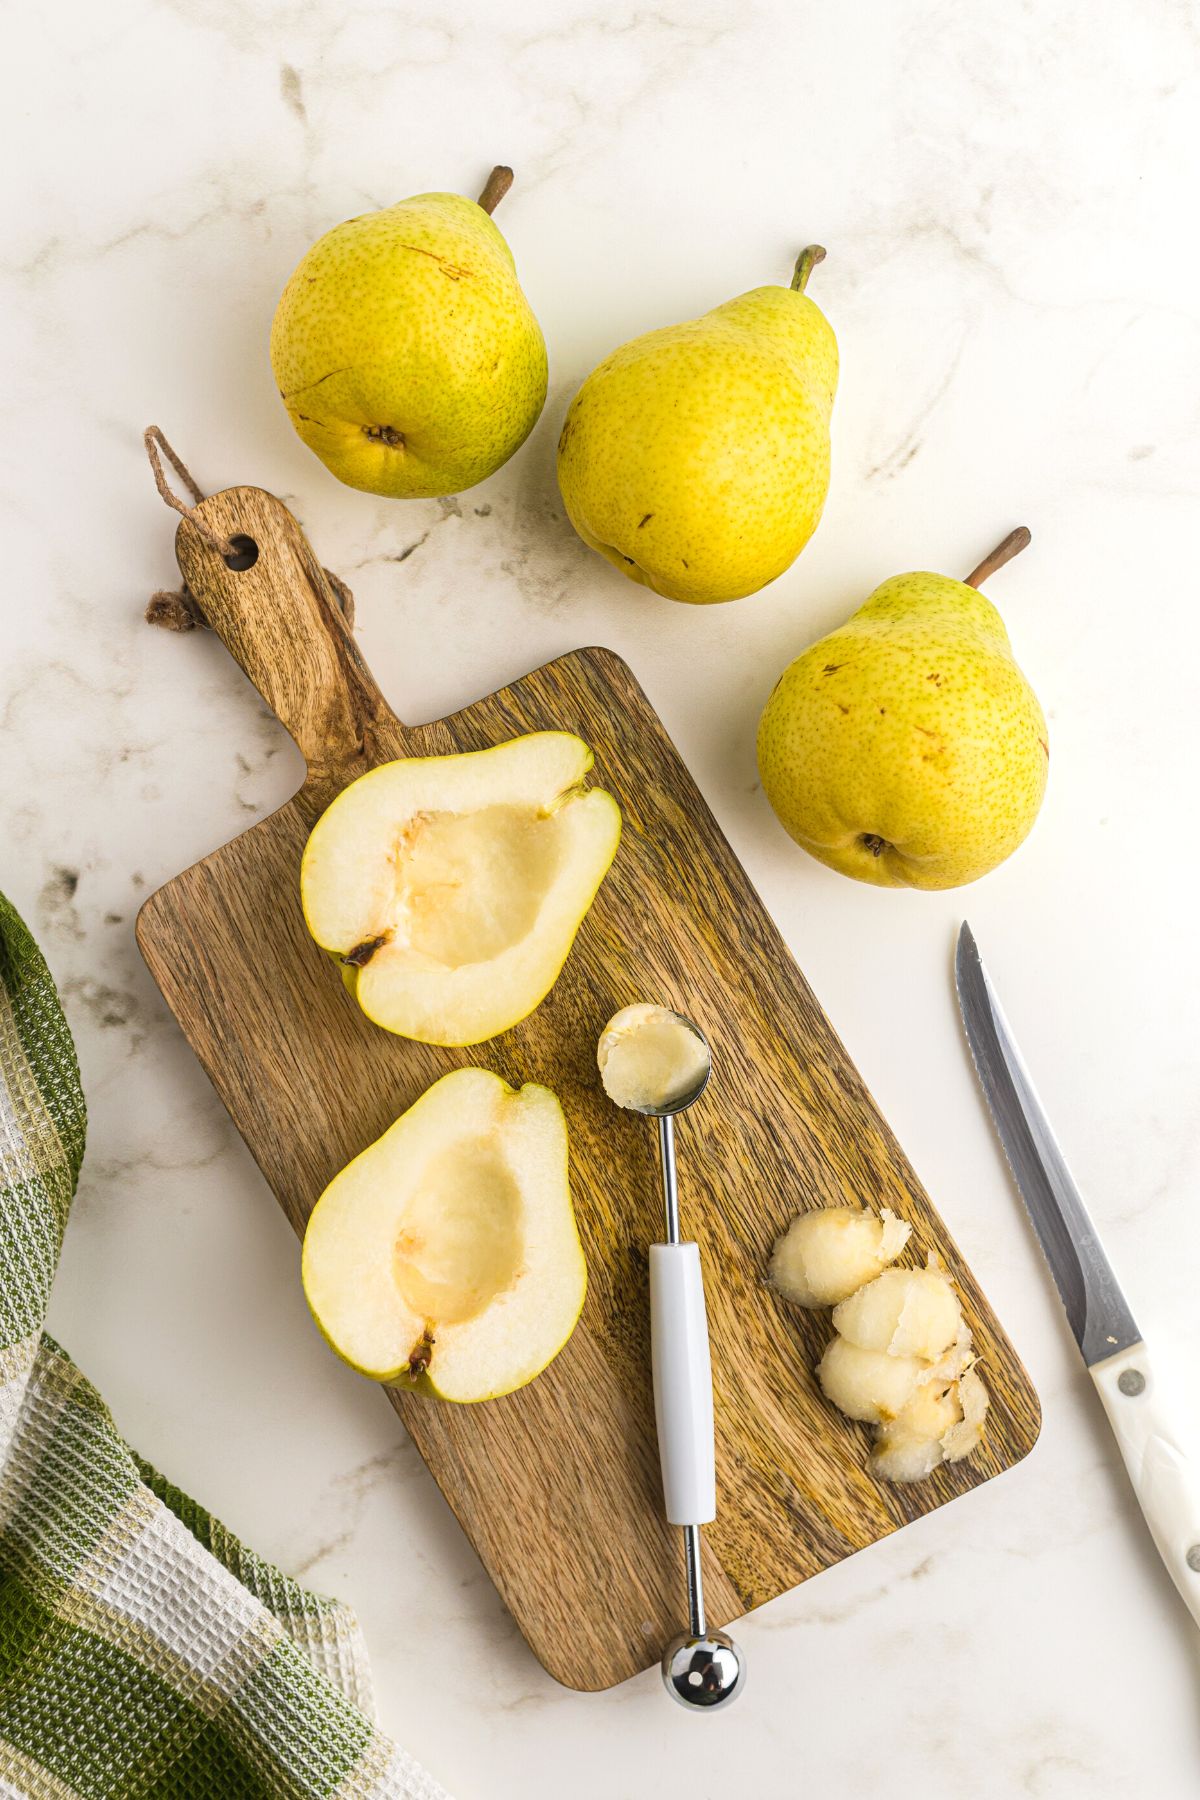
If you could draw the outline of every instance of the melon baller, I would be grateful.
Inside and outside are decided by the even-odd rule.
[[[653,1389],[665,1508],[668,1521],[683,1528],[689,1626],[670,1641],[662,1656],[662,1677],[669,1693],[684,1707],[709,1710],[731,1703],[744,1688],[745,1664],[742,1652],[726,1633],[707,1627],[701,1568],[701,1526],[716,1517],[714,1432],[711,1364],[699,1246],[680,1237],[674,1118],[689,1109],[706,1090],[712,1073],[711,1051],[702,1030],[683,1014],[672,1015],[702,1043],[704,1068],[688,1089],[665,1105],[635,1104],[629,1109],[658,1120],[666,1241],[649,1245]]]

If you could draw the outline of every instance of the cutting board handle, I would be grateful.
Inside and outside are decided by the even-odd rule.
[[[199,502],[198,513],[217,534],[235,542],[243,554],[224,559],[185,517],[176,534],[176,556],[183,578],[205,618],[298,745],[309,767],[309,786],[321,787],[332,777],[340,781],[378,759],[374,740],[384,740],[391,755],[401,728],[360,655],[331,584],[293,515],[280,499],[255,487],[225,489]]]

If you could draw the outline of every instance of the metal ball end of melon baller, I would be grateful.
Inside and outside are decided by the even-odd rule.
[[[683,1522],[689,1627],[668,1643],[661,1662],[664,1685],[675,1700],[688,1709],[712,1710],[733,1702],[744,1686],[745,1663],[741,1650],[725,1632],[707,1628],[700,1565],[700,1524]],[[689,1090],[660,1105],[644,1104],[632,1109],[658,1119],[668,1246],[680,1247],[679,1216],[673,1120],[692,1106],[707,1089],[711,1073],[711,1052],[704,1034],[691,1018],[676,1012],[673,1017],[697,1038],[705,1051],[704,1062]],[[657,1362],[662,1343],[656,1339],[656,1405],[669,1515],[676,1519],[713,1517],[708,1505],[699,1510],[670,1506],[671,1476],[666,1413],[680,1407],[686,1385],[665,1375]],[[675,1478],[684,1486],[712,1484],[711,1382],[705,1333],[702,1370],[692,1369],[696,1385],[687,1412],[696,1406],[695,1395],[706,1395],[708,1412],[703,1441],[695,1436],[689,1446],[690,1454],[709,1466],[699,1475],[685,1467]],[[699,1288],[699,1306],[702,1319],[704,1302]]]
[[[712,1709],[730,1703],[741,1691],[744,1673],[743,1655],[735,1642],[724,1632],[713,1630],[698,1636],[683,1632],[669,1644],[663,1656],[662,1671],[665,1686],[674,1699],[687,1708]]]

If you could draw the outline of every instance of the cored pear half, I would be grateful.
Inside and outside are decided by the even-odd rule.
[[[546,732],[524,735],[485,751],[393,761],[370,771],[345,789],[318,820],[301,861],[301,898],[309,931],[343,965],[344,979],[369,1018],[396,1034],[439,1045],[464,1046],[485,1041],[519,1022],[539,1004],[554,983],[613,856],[622,830],[619,808],[610,793],[581,785],[594,760],[588,746],[572,733]]]
[[[302,1262],[303,1287],[318,1326],[338,1356],[371,1378],[455,1402],[483,1401],[519,1389],[539,1374],[570,1338],[586,1294],[586,1267],[569,1194],[567,1123],[552,1091],[530,1083],[515,1091],[496,1074],[466,1067],[440,1078],[386,1133],[337,1175],[317,1201],[305,1234]]]

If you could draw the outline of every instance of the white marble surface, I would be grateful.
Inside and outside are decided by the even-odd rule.
[[[0,660],[0,882],[37,927],[66,995],[91,1099],[91,1140],[51,1324],[103,1389],[132,1441],[284,1566],[356,1603],[368,1627],[385,1723],[464,1800],[894,1794],[1179,1800],[1196,1793],[1200,1722],[1195,1633],[1154,1559],[988,1128],[960,1043],[948,972],[953,929],[968,911],[1137,1308],[1182,1372],[1185,1410],[1197,1412],[1198,1120],[1196,729],[1199,308],[1194,202],[1200,135],[1200,8],[1188,0],[855,4],[530,0],[505,12],[473,0],[425,9],[313,0],[63,0],[9,17],[2,117],[12,189],[1,270],[10,354],[1,394],[6,575]],[[703,1723],[672,1710],[652,1674],[595,1699],[560,1691],[533,1662],[385,1404],[328,1354],[307,1321],[289,1232],[138,960],[131,920],[144,893],[288,796],[299,760],[216,642],[146,630],[143,599],[173,577],[172,522],[152,492],[138,434],[159,420],[208,486],[255,480],[291,498],[324,559],[356,588],[363,646],[402,716],[430,718],[575,645],[601,640],[630,659],[1031,1367],[1045,1404],[1043,1441],[1020,1469],[773,1604],[742,1626],[752,1684],[733,1714]],[[1018,519],[1033,526],[1035,547],[992,585],[1052,722],[1053,770],[1044,816],[1026,849],[970,894],[876,893],[825,872],[784,840],[754,783],[756,709],[788,656],[901,568],[963,569]],[[833,492],[820,533],[796,567],[760,597],[706,612],[654,601],[583,550],[562,520],[552,448],[567,396],[594,361],[623,338],[784,275],[797,246],[817,236],[831,252],[814,285],[843,345]],[[385,504],[340,489],[293,437],[273,391],[264,346],[276,291],[308,241],[339,218],[424,188],[475,185],[498,158],[519,171],[501,220],[552,349],[552,394],[534,438],[497,477],[456,504]]]

